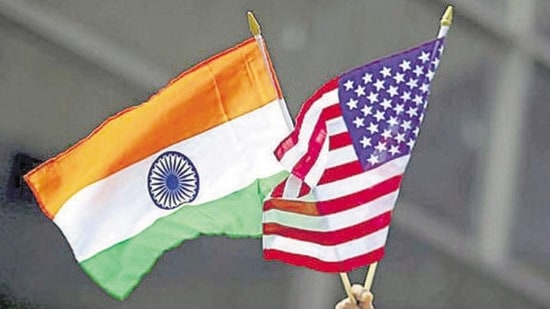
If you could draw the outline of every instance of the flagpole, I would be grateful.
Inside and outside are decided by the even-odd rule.
[[[440,24],[440,29],[437,38],[442,38],[446,36],[449,30],[452,23],[453,17],[453,6],[449,5],[446,9],[446,10],[441,19]]]
[[[364,288],[368,291],[370,291],[372,287],[373,282],[375,273],[377,268],[378,262],[372,263],[369,267],[366,277],[364,285]]]
[[[348,297],[353,304],[357,304],[357,302],[351,291],[351,283],[348,274],[345,272],[341,273],[340,272],[340,277],[343,284]]]
[[[259,24],[252,12],[248,10],[247,15],[250,32],[254,37],[261,51],[265,66],[267,70],[271,80],[272,85],[277,94],[279,103],[284,115],[285,121],[289,129],[293,129],[294,125],[289,113],[288,108],[283,98],[282,94],[277,86],[275,78],[270,65],[264,40],[261,33],[261,29]]]

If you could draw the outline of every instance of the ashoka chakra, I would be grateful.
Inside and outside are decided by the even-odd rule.
[[[190,203],[196,198],[199,191],[199,178],[197,170],[189,158],[179,152],[173,151],[169,151],[161,154],[152,164],[148,174],[148,188],[150,196],[157,207],[164,209],[174,209],[186,203]]]

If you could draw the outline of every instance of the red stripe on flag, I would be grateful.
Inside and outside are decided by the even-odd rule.
[[[330,168],[325,169],[325,170],[319,181],[318,185],[324,184],[336,181],[356,175],[357,175],[363,172],[363,169],[359,161],[353,161],[348,163]]]
[[[272,193],[271,196],[272,197],[282,197],[283,195],[285,186],[288,179],[289,178],[286,178],[274,188]]]
[[[263,231],[264,235],[276,235],[315,243],[328,246],[340,244],[356,239],[360,238],[389,226],[391,219],[391,211],[389,211],[371,219],[349,227],[333,231],[311,231],[289,227],[275,223],[265,223],[263,226]]]
[[[308,256],[290,253],[282,251],[271,249],[264,250],[264,260],[278,260],[282,262],[297,266],[306,267],[319,271],[332,273],[341,272],[348,272],[360,267],[380,261],[384,255],[384,247],[383,247],[359,256],[336,262],[328,262]]]
[[[301,189],[300,187],[299,197],[302,197],[310,193],[311,189],[305,182],[302,182]]]
[[[322,118],[326,121],[336,118],[341,117],[342,115],[340,104],[337,102],[335,102],[335,104],[325,107],[322,114]]]
[[[323,143],[326,138],[327,134],[325,123],[321,116],[318,120],[312,132],[307,151],[299,160],[294,166],[292,170],[292,174],[299,178],[303,180],[308,173],[311,169],[317,160],[322,149]]]
[[[317,202],[317,209],[321,215],[325,215],[339,212],[359,206],[383,196],[395,191],[399,188],[402,179],[402,175],[398,175],[381,182],[373,186],[363,190],[355,192],[351,194],[330,200]]]
[[[303,180],[309,172],[319,157],[324,142],[327,137],[327,133],[326,122],[331,119],[342,116],[339,103],[336,103],[323,109],[311,134],[307,151],[295,165],[291,173]]]
[[[315,94],[308,99],[302,106],[296,120],[296,126],[289,136],[282,141],[279,145],[274,152],[274,153],[279,162],[286,152],[298,143],[298,139],[299,133],[301,129],[304,117],[307,112],[315,102],[321,98],[324,94],[338,88],[338,78],[334,78],[325,84],[319,89],[315,93]]]
[[[333,135],[329,136],[329,149],[332,150],[344,147],[352,144],[352,141],[348,131]]]

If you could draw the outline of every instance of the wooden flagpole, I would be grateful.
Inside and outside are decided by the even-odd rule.
[[[351,283],[349,277],[347,273],[343,272],[344,273],[340,273],[340,277],[343,284],[348,297],[352,303],[356,304],[357,302],[351,291]]]
[[[373,283],[375,273],[377,268],[378,262],[372,263],[369,267],[366,277],[364,285],[364,288],[368,291],[370,291]]]

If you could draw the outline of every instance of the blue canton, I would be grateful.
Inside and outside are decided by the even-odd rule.
[[[372,169],[398,157],[410,154],[417,138],[427,105],[430,83],[437,69],[444,44],[444,39],[437,39],[406,51],[365,65],[345,73],[339,77],[339,98],[343,117],[351,137],[355,151],[364,170]]]

